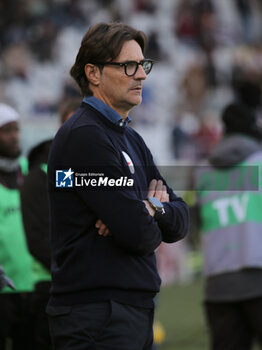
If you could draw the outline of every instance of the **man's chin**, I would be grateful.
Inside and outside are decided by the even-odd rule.
[[[132,99],[131,101],[130,99],[130,105],[132,105],[134,107],[141,104],[142,100],[142,97],[141,96],[137,96],[137,97]]]

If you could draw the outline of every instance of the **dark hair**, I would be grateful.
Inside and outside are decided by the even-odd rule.
[[[231,84],[236,97],[239,101],[245,105],[250,108],[260,108],[262,104],[261,76],[262,75],[251,70],[245,69],[242,67],[236,66],[233,67]]]
[[[224,124],[224,131],[225,135],[233,134],[234,133],[238,133],[250,136],[260,140],[262,139],[262,133],[257,123],[257,119],[255,113],[251,109],[244,105],[240,103],[231,103],[223,110],[222,115],[222,120]]]
[[[68,115],[71,113],[76,111],[76,109],[78,109],[82,101],[82,99],[77,97],[75,98],[68,98],[67,100],[63,101],[59,107],[60,123],[62,124],[68,119]]]
[[[70,71],[71,76],[73,77],[79,86],[83,95],[90,96],[92,92],[89,87],[89,83],[84,70],[86,64],[98,61],[112,61],[119,55],[125,41],[134,40],[139,44],[144,54],[146,42],[146,37],[144,33],[122,23],[113,23],[99,23],[91,26],[83,38],[75,62]]]

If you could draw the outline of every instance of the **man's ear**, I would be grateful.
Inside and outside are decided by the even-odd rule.
[[[100,82],[101,74],[99,67],[89,63],[85,65],[85,74],[90,84],[93,85],[98,86]]]

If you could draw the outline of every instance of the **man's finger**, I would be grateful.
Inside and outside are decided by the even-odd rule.
[[[159,200],[161,200],[162,194],[163,183],[162,180],[158,180],[156,186],[155,194],[154,197],[155,197]]]
[[[163,191],[162,196],[160,201],[163,202],[169,202],[169,194],[168,193],[164,193]]]
[[[167,189],[165,185],[162,186],[162,191],[160,201],[163,202],[169,201],[169,196],[167,192]]]
[[[106,228],[103,234],[104,237],[111,235],[111,234],[108,228]]]
[[[105,224],[101,224],[99,228],[98,233],[99,235],[103,235],[107,229],[107,226]]]
[[[153,179],[149,184],[148,193],[148,197],[154,197],[157,184],[157,180]]]
[[[95,224],[95,227],[98,228],[103,224],[101,219],[98,219]]]

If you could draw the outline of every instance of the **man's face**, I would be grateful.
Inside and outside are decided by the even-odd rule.
[[[13,158],[17,158],[20,154],[20,144],[19,127],[17,122],[10,122],[0,127],[0,156],[15,159]]]
[[[126,75],[123,66],[119,66],[105,65],[102,72],[99,86],[97,90],[94,94],[94,96],[99,98],[108,105],[118,112],[122,116],[126,117],[131,108],[141,103],[142,99],[142,83],[146,78],[146,74],[140,64],[135,75],[130,77]],[[124,43],[119,56],[114,59],[114,62],[136,61],[139,62],[144,58],[141,48],[135,40],[129,40]]]

